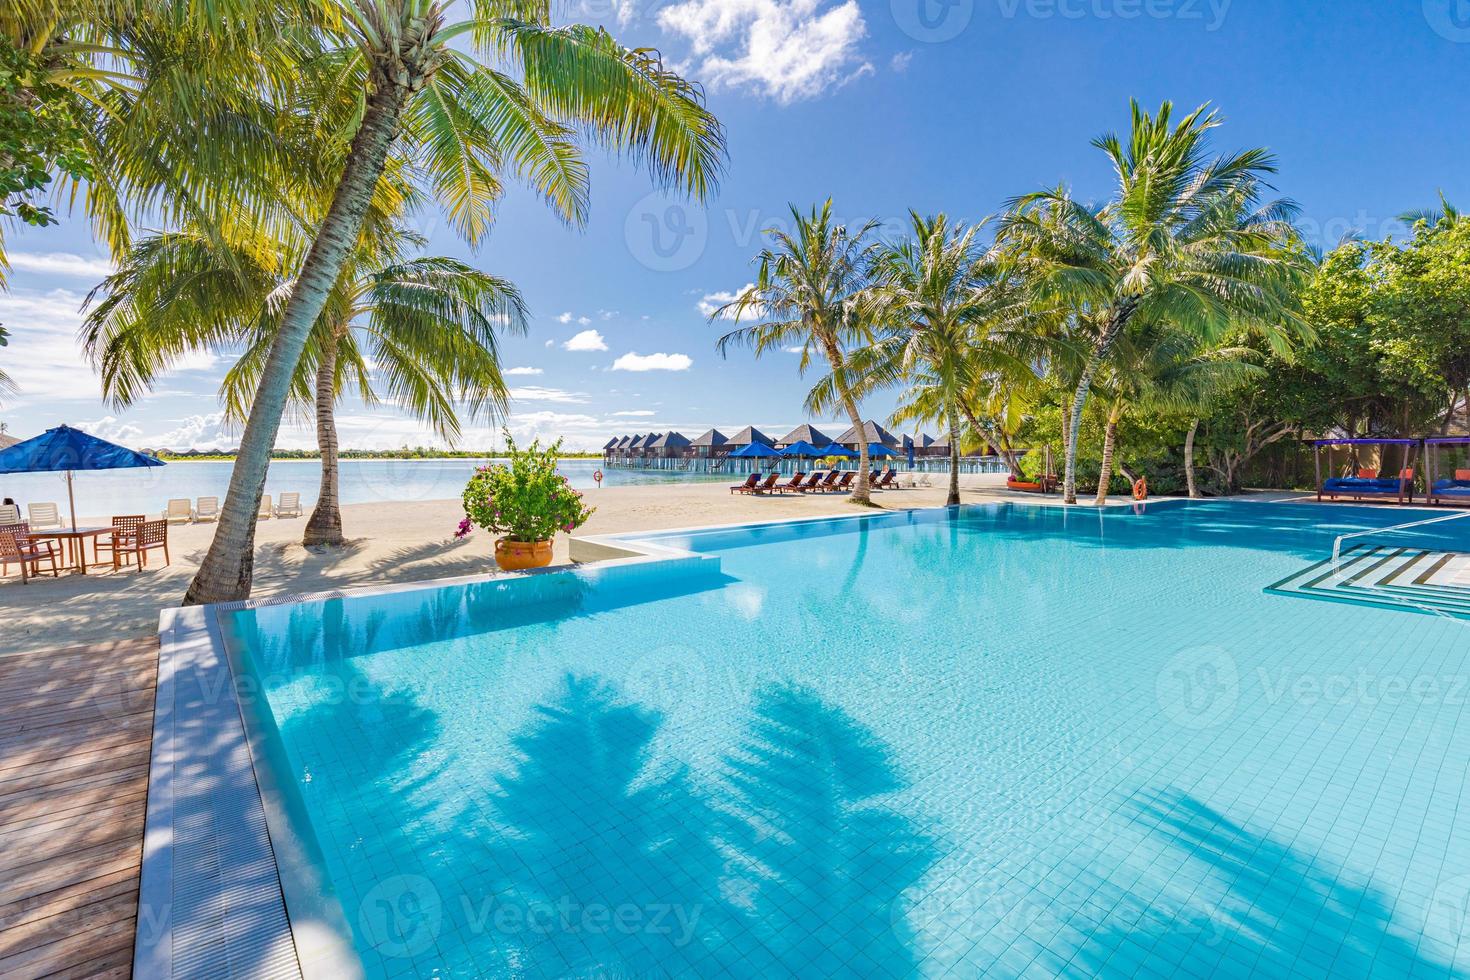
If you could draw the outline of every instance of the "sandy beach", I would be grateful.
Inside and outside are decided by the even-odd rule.
[[[305,519],[269,520],[258,524],[253,597],[307,593],[343,588],[495,572],[491,535],[481,531],[459,541],[452,534],[463,512],[458,500],[352,504],[342,507],[348,544],[340,548],[305,549],[299,542]],[[159,608],[177,604],[209,545],[215,524],[175,525],[170,530],[171,565],[142,571],[95,569],[88,575],[64,574],[58,579],[43,577],[23,586],[15,569],[0,582],[0,608],[4,609],[0,654],[134,638],[156,634]],[[722,483],[605,488],[586,492],[597,513],[578,533],[585,535],[857,512],[862,510],[838,495],[787,495],[759,497],[732,495]],[[944,475],[937,474],[932,487],[875,493],[875,504],[885,510],[940,506],[945,498]],[[1003,475],[967,475],[961,478],[965,502],[1018,498],[1003,489]],[[557,539],[555,562],[567,562],[567,536]],[[108,518],[82,518],[83,524],[106,524]]]

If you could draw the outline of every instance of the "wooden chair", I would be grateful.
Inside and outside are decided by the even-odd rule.
[[[161,549],[165,557],[165,567],[170,563],[167,538],[169,523],[164,519],[141,522],[134,534],[115,553],[114,562],[115,568],[120,567],[126,563],[124,556],[133,556],[140,571],[146,567],[146,555],[148,551]]]
[[[7,574],[10,564],[20,564],[22,584],[27,584],[30,577],[40,574],[40,561],[49,562],[52,577],[58,577],[60,568],[53,541],[37,541],[30,538],[28,525],[23,523],[0,526],[0,574]]]
[[[49,529],[62,527],[57,503],[33,503],[28,505],[27,509],[30,526],[37,529]]]
[[[284,492],[279,495],[278,502],[274,509],[274,516],[277,518],[294,517],[298,518],[302,516],[302,512],[298,492]]]
[[[111,518],[113,532],[110,538],[97,537],[94,546],[99,562],[103,551],[111,552],[114,570],[120,568],[120,553],[133,549],[133,540],[139,527],[148,520],[146,515],[124,515]]]

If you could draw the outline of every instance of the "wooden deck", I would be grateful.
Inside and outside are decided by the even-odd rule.
[[[0,976],[7,978],[108,976],[125,978],[131,974],[157,663],[157,640],[148,638],[91,647],[0,656],[0,902]]]

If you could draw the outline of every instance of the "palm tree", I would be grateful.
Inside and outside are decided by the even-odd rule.
[[[702,197],[712,188],[724,159],[724,135],[694,86],[664,66],[655,51],[623,49],[605,30],[579,25],[552,27],[549,3],[476,0],[466,21],[448,23],[448,0],[327,0],[343,44],[326,57],[336,77],[360,100],[345,163],[332,185],[331,199],[284,304],[251,405],[216,535],[183,600],[191,604],[245,598],[251,587],[255,515],[273,445],[302,353],[356,242],[374,190],[393,152],[413,160],[456,226],[473,243],[486,232],[503,171],[525,178],[567,221],[583,222],[587,211],[587,170],[576,141],[578,133],[647,165],[658,183]],[[489,59],[519,72],[519,79],[489,64]]]
[[[423,243],[417,236],[392,229],[360,245],[349,259],[314,328],[293,379],[288,404],[304,416],[314,413],[322,467],[318,501],[302,537],[305,545],[340,544],[343,539],[339,500],[338,443],[334,412],[337,399],[350,387],[368,405],[379,401],[379,391],[451,443],[460,436],[460,403],[470,418],[503,413],[508,395],[497,352],[497,332],[525,330],[525,308],[514,285],[449,258],[411,258],[405,252]],[[279,325],[280,310],[292,281],[281,274],[281,257],[258,241],[226,243],[196,230],[141,240],[116,272],[98,288],[109,294],[88,316],[83,333],[85,347],[99,367],[105,395],[119,408],[134,403],[179,356],[198,349],[240,354],[221,386],[228,420],[244,420]]]
[[[757,358],[769,350],[800,349],[799,369],[803,374],[818,356],[828,365],[831,391],[826,393],[820,384],[807,399],[807,408],[815,413],[818,405],[839,404],[852,423],[859,445],[859,471],[849,499],[859,504],[870,505],[869,454],[857,393],[845,372],[846,350],[871,338],[867,316],[870,263],[875,245],[868,239],[878,222],[868,221],[854,231],[831,219],[831,198],[805,215],[792,205],[793,230],[769,229],[775,244],[756,255],[758,271],[752,287],[713,313],[710,319],[756,317],[763,321],[728,332],[717,340],[717,348],[723,357],[734,344],[749,345]]]
[[[1163,324],[1143,324],[1136,322],[1115,345],[1114,352],[1096,382],[1104,408],[1104,443],[1095,505],[1105,505],[1114,465],[1119,425],[1128,412],[1141,408],[1159,414],[1197,412],[1232,387],[1264,373],[1260,367],[1249,362],[1257,352],[1245,347],[1223,346],[1204,348],[1195,334]]]
[[[1112,199],[1100,208],[1080,203],[1061,187],[1034,193],[1015,200],[999,236],[1023,265],[1041,306],[1054,305],[1082,313],[1098,328],[1076,383],[1067,417],[1064,501],[1076,503],[1075,470],[1078,432],[1092,381],[1133,319],[1171,323],[1210,342],[1234,325],[1277,322],[1291,316],[1303,270],[1298,251],[1285,246],[1295,238],[1290,221],[1296,209],[1286,201],[1261,202],[1261,194],[1275,165],[1266,150],[1257,148],[1218,158],[1207,156],[1209,131],[1221,123],[1217,114],[1203,105],[1175,125],[1167,101],[1153,117],[1132,102],[1132,131],[1126,144],[1114,134],[1093,141],[1114,166],[1117,183]]]
[[[1003,359],[1009,367],[1018,360],[1005,350],[1006,331],[1001,319],[1007,308],[987,257],[974,241],[980,226],[951,225],[946,216],[926,217],[910,212],[911,238],[879,248],[874,255],[868,313],[876,335],[872,343],[851,353],[846,368],[850,385],[863,395],[878,388],[907,384],[907,396],[894,420],[929,419],[937,421],[949,433],[950,457],[949,505],[959,504],[959,469],[964,401],[983,373]],[[818,411],[831,403],[839,376],[835,370],[815,389],[811,400]]]

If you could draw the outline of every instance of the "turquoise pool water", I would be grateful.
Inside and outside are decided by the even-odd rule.
[[[1262,588],[1329,554],[1335,534],[1409,520],[1396,509],[1184,502],[1102,513],[1003,505],[653,538],[698,556],[667,564],[234,613],[225,632],[261,685],[279,739],[281,776],[294,791],[369,976],[1366,976],[1440,977],[1470,973],[1470,622],[1429,615],[1266,594]],[[1410,531],[1416,544],[1470,548],[1470,519]]]

